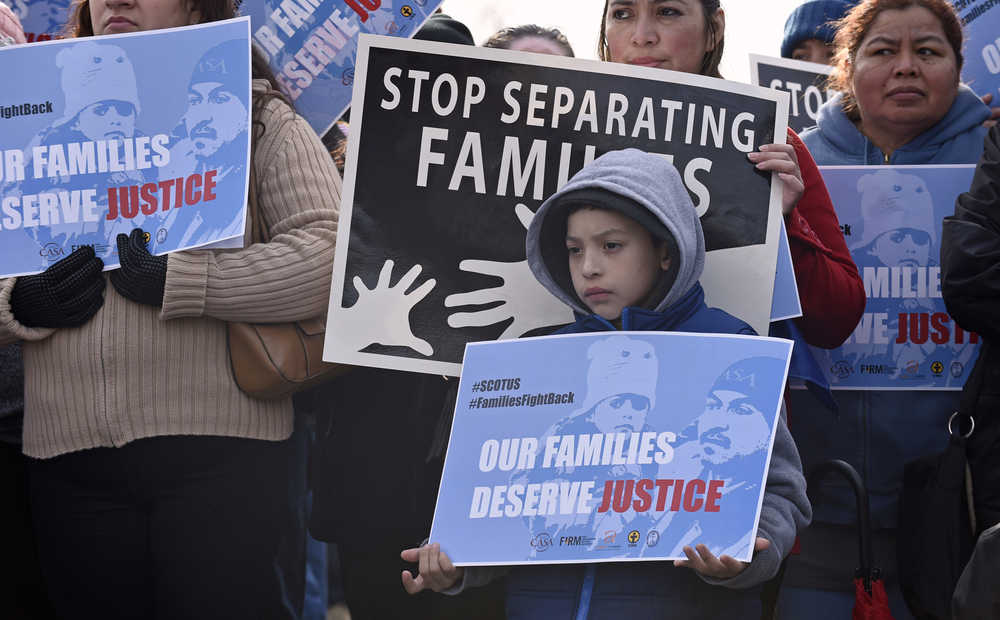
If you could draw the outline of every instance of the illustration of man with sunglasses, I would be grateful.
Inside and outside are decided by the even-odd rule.
[[[216,45],[204,53],[195,65],[188,87],[186,108],[175,130],[170,148],[171,158],[170,165],[160,170],[161,178],[174,178],[214,171],[215,195],[240,195],[247,173],[242,154],[247,147],[249,102],[246,86],[250,74],[245,41],[231,40]],[[173,209],[165,222],[172,236],[179,236],[182,247],[203,243],[205,239],[233,226],[231,222],[208,222],[199,209]]]

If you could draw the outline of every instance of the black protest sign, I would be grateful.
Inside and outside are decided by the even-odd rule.
[[[770,90],[684,74],[590,61],[364,36],[359,51],[342,211],[327,333],[326,359],[393,368],[452,374],[458,371],[466,342],[529,335],[572,320],[571,312],[535,283],[525,260],[525,227],[540,203],[586,163],[610,150],[632,147],[669,157],[679,170],[703,221],[709,255],[704,282],[710,303],[729,309],[756,326],[767,326],[776,249],[780,192],[747,158],[747,153],[784,138],[784,98]]]
[[[751,55],[751,78],[754,84],[786,92],[790,95],[788,126],[796,132],[800,132],[806,128],[816,125],[819,109],[834,93],[827,88],[827,82],[832,71],[832,67],[820,64],[782,58],[774,58],[755,55]]]

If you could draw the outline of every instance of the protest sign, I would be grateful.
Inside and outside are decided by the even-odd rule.
[[[547,563],[683,559],[682,546],[704,543],[715,553],[750,561],[792,341],[758,337],[675,333],[625,332],[552,336],[491,343],[470,343],[467,347],[455,414],[430,537],[457,565]]]
[[[0,72],[11,77],[0,95],[0,244],[3,248],[0,276],[38,273],[83,245],[92,245],[107,269],[118,266],[116,235],[139,227],[149,234],[149,249],[154,255],[211,244],[217,246],[241,246],[245,223],[249,151],[250,102],[249,19],[243,18],[210,24],[106,37],[61,40],[0,49]]]
[[[47,41],[62,36],[70,13],[69,8],[70,0],[4,0],[10,7],[21,22],[27,42]]]
[[[361,40],[324,358],[332,361],[441,374],[458,374],[465,342],[519,337],[573,321],[572,312],[536,282],[525,260],[525,229],[538,206],[587,162],[608,151],[632,146],[673,159],[702,218],[708,252],[703,282],[708,304],[723,308],[765,333],[769,323],[780,219],[780,184],[756,169],[746,156],[764,144],[784,141],[786,95],[767,89],[663,70],[509,51],[365,36]]]
[[[941,294],[939,257],[942,219],[954,212],[955,198],[970,187],[974,166],[952,165],[944,166],[820,166],[854,261],[863,279],[867,301],[865,311],[855,331],[842,346],[831,350],[813,348],[813,354],[834,389],[871,390],[961,390],[977,356],[979,337],[960,328],[948,315]]]
[[[951,0],[960,16],[966,32],[966,41],[964,47],[964,63],[962,71],[962,79],[979,95],[992,94],[994,98],[992,105],[997,105],[1000,100],[1000,4],[995,0]]]
[[[802,312],[792,258],[786,228],[782,219],[780,231],[775,280],[770,318],[771,322],[796,318],[802,316]]]
[[[789,93],[790,98],[788,126],[798,133],[816,124],[819,109],[834,93],[828,90],[826,84],[833,68],[827,65],[783,58],[768,57],[750,54],[751,80],[755,84]]]
[[[350,105],[354,78],[358,35],[362,33],[411,37],[440,4],[442,0],[415,0],[400,2],[373,0],[244,0],[240,5],[240,14],[251,17],[254,42],[267,59],[275,76],[296,107],[296,111],[306,119],[319,136],[323,136]]]

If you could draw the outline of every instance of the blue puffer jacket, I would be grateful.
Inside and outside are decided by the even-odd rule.
[[[944,449],[947,440],[946,423],[949,415],[958,408],[959,392],[896,391],[834,392],[840,413],[834,414],[807,392],[793,390],[789,403],[792,419],[792,430],[807,472],[819,462],[834,458],[847,460],[861,472],[870,492],[873,528],[893,528],[897,526],[898,500],[904,463]],[[989,108],[967,87],[960,86],[957,98],[943,119],[927,131],[894,152],[887,162],[883,152],[862,134],[841,110],[841,95],[834,96],[821,108],[817,126],[807,130],[801,136],[819,165],[858,165],[975,164],[981,156],[986,130],[981,124],[989,117]],[[812,494],[816,521],[843,524],[855,523],[854,493],[843,483],[830,479]]]

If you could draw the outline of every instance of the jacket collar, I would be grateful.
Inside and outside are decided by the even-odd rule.
[[[622,310],[622,331],[673,331],[679,326],[692,318],[704,305],[704,293],[700,283],[696,283],[672,305],[660,311],[634,307],[627,307]],[[585,315],[576,314],[578,327],[586,331],[613,331],[617,329],[611,322],[596,314]]]
[[[926,131],[895,151],[888,164],[919,163],[949,140],[981,125],[990,115],[989,109],[967,86],[960,84],[956,98],[951,107],[943,118]],[[861,164],[877,165],[887,163],[881,150],[858,130],[842,109],[842,94],[838,93],[821,107],[817,123],[821,135],[839,153],[840,159]]]

